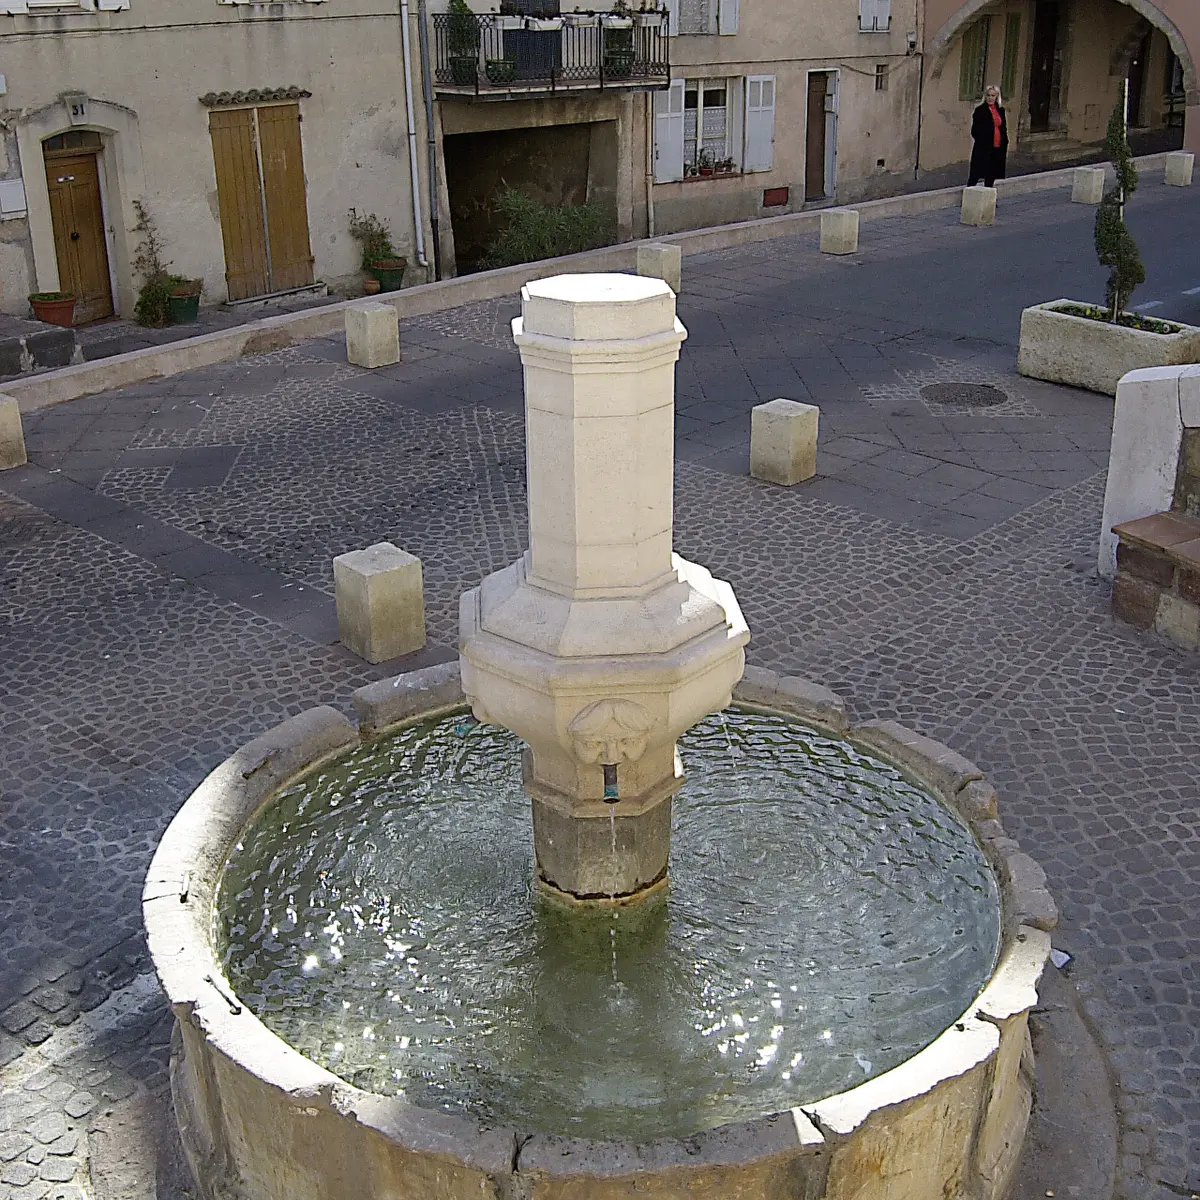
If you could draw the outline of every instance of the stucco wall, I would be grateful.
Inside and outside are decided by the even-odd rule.
[[[296,85],[313,94],[300,102],[310,235],[316,279],[337,285],[356,278],[359,253],[346,228],[347,209],[374,212],[390,223],[398,250],[412,261],[414,245],[398,12],[383,0],[339,0],[337,5],[206,6],[201,12],[187,0],[136,0],[125,12],[0,18],[6,45],[7,107],[17,112],[17,133],[25,126],[21,158],[28,191],[38,287],[57,287],[57,270],[41,178],[40,139],[67,126],[68,116],[58,97],[65,92],[85,92],[97,110],[108,104],[129,113],[122,129],[105,137],[106,218],[113,235],[120,309],[127,316],[133,299],[128,262],[132,254],[133,198],[144,198],[159,227],[175,271],[204,279],[206,302],[225,299],[225,265],[207,109],[197,99],[204,93]],[[5,311],[22,311],[32,279],[0,292]]]

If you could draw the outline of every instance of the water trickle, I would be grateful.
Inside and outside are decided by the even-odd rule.
[[[356,1085],[483,1121],[588,1137],[672,1137],[794,1106],[860,1083],[909,1057],[961,1017],[990,973],[999,939],[996,883],[971,835],[942,804],[883,763],[778,717],[735,711],[702,722],[679,741],[688,776],[674,803],[670,887],[655,898],[621,909],[565,909],[538,899],[528,839],[513,835],[529,819],[516,737],[486,725],[459,736],[460,715],[423,722],[319,769],[282,793],[245,832],[223,875],[216,918],[224,968],[240,1001],[300,1051]]]

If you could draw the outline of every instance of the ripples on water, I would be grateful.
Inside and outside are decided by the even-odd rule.
[[[777,717],[732,709],[700,723],[679,744],[689,779],[675,801],[670,891],[661,899],[617,911],[562,911],[533,892],[530,806],[521,789],[519,739],[460,715],[422,723],[307,777],[264,812],[235,849],[222,880],[217,926],[226,970],[238,994],[267,1025],[299,1050],[357,1086],[483,1120],[579,1136],[648,1138],[680,1135],[815,1100],[889,1069],[932,1040],[964,1012],[993,967],[1000,934],[995,879],[967,831],[941,804],[880,761]]]

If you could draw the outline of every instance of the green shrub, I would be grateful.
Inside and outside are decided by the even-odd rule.
[[[447,25],[449,52],[452,57],[473,57],[478,50],[480,39],[479,26],[476,16],[465,0],[449,0],[448,10],[449,18]]]
[[[362,270],[368,270],[371,263],[377,260],[389,260],[397,257],[391,238],[391,233],[389,225],[372,213],[359,216],[353,208],[348,213],[349,229],[352,237],[359,242],[362,254]]]
[[[484,268],[493,268],[540,260],[583,251],[610,244],[612,240],[612,222],[603,207],[594,201],[579,205],[548,205],[512,189],[507,189],[495,199],[495,208],[508,224],[504,233],[489,246],[482,260]]]
[[[142,285],[135,306],[135,319],[143,326],[162,328],[171,323],[169,298],[173,287],[187,280],[169,273],[170,262],[163,257],[165,247],[158,233],[156,223],[142,199],[134,199],[133,204],[138,217],[133,231],[141,236],[132,264],[134,273],[142,278]]]
[[[1116,182],[1103,198],[1097,213],[1094,236],[1095,246],[1100,263],[1111,269],[1106,289],[1110,321],[1115,323],[1126,308],[1136,288],[1146,281],[1146,272],[1135,241],[1124,221],[1124,205],[1137,190],[1139,178],[1126,133],[1126,81],[1107,124],[1106,149],[1116,171]]]

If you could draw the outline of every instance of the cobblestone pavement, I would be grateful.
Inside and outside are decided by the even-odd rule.
[[[1056,943],[1075,956],[1068,970],[1111,1061],[1121,1112],[1120,1196],[1166,1200],[1200,1189],[1200,835],[1197,831],[1200,661],[1109,620],[1107,592],[1093,574],[1111,411],[1107,399],[1017,378],[1012,365],[1020,305],[1064,293],[1089,299],[1100,287],[1090,255],[1090,212],[1049,193],[1008,204],[994,230],[960,229],[951,211],[864,225],[860,254],[832,261],[798,238],[686,259],[680,314],[690,333],[678,371],[677,548],[734,582],[753,632],[750,661],[809,674],[844,693],[858,718],[895,717],[973,756],[1000,787],[1008,827],[1045,866],[1064,913]],[[29,466],[0,477],[0,1200],[189,1194],[162,1104],[169,1025],[139,934],[139,882],[164,825],[204,774],[248,737],[315,703],[346,707],[353,686],[453,654],[459,592],[518,555],[526,540],[520,367],[506,330],[517,303],[506,299],[407,322],[404,363],[370,373],[348,366],[341,345],[330,339],[27,415]],[[330,559],[386,537],[423,558],[431,646],[414,658],[370,668],[336,645]],[[778,395],[821,405],[820,478],[791,490],[758,483],[746,474],[750,406]],[[1200,202],[1148,185],[1138,197],[1152,287],[1188,284],[1174,246],[1200,243]],[[991,384],[1003,393],[995,404],[947,402],[930,384]]]

